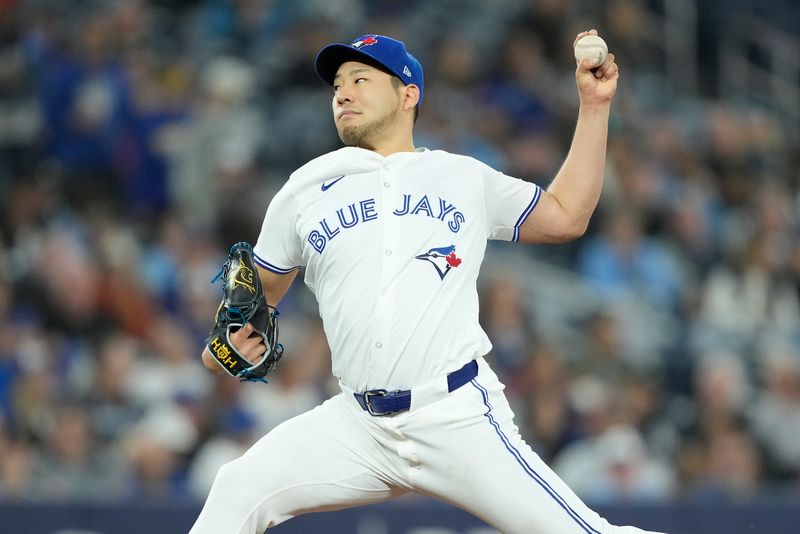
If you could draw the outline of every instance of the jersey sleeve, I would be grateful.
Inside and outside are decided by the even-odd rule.
[[[295,229],[295,222],[298,217],[297,203],[295,198],[285,187],[277,193],[268,206],[259,236],[254,249],[256,263],[263,268],[278,274],[286,274],[302,266],[302,257],[299,237]]]
[[[518,242],[520,233],[520,227],[536,206],[542,194],[542,189],[536,184],[508,176],[487,166],[483,165],[484,195],[489,239],[511,241]]]

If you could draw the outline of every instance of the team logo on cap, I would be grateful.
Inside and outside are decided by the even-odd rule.
[[[365,36],[360,38],[352,43],[351,46],[354,48],[359,49],[365,46],[376,44],[378,40],[375,35]]]
[[[451,245],[446,247],[431,248],[426,253],[415,256],[415,259],[426,261],[431,263],[442,280],[452,268],[457,268],[462,263],[462,259],[457,257],[455,253],[455,246]]]

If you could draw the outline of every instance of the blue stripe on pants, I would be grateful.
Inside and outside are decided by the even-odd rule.
[[[589,534],[600,534],[600,532],[592,527],[571,508],[567,503],[524,459],[518,449],[513,446],[508,438],[503,432],[492,414],[492,407],[489,402],[487,390],[476,381],[474,378],[471,382],[473,386],[481,392],[484,404],[487,408],[487,412],[484,415],[493,427],[508,451],[512,454],[528,475],[540,485],[556,502],[563,509],[570,515],[583,530]]]

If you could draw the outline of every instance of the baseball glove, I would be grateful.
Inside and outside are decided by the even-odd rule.
[[[210,352],[225,371],[243,381],[250,380],[267,382],[264,377],[275,368],[283,353],[283,347],[278,341],[278,311],[267,303],[255,264],[252,247],[247,242],[238,242],[230,248],[228,258],[221,270],[212,281],[223,280],[223,297],[216,314],[215,324],[206,342]],[[251,362],[238,352],[230,340],[230,335],[249,322],[255,332],[262,336],[266,350],[262,358],[256,363]]]

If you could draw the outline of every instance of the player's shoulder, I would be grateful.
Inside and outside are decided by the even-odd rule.
[[[463,169],[468,169],[482,173],[486,173],[497,172],[492,167],[476,158],[465,154],[454,153],[439,149],[425,151],[429,160],[443,163],[449,166],[456,166]]]
[[[339,149],[321,155],[314,158],[307,162],[297,169],[291,174],[289,179],[296,181],[300,180],[304,177],[317,174],[323,169],[331,167],[330,165],[338,162],[343,159],[342,154],[343,149]]]
[[[350,174],[357,172],[362,172],[374,164],[370,159],[371,152],[353,147],[344,147],[319,156],[309,161],[300,167],[291,174],[287,183],[297,187],[330,179],[331,177]]]

